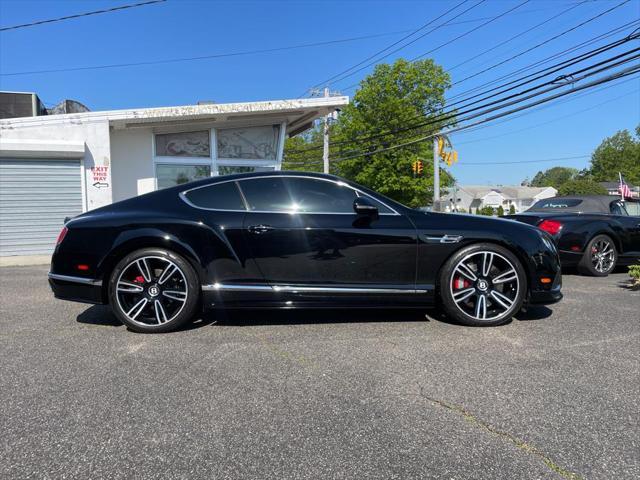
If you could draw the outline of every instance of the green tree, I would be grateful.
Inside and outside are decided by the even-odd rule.
[[[607,193],[606,189],[596,182],[588,179],[578,179],[574,180],[571,180],[562,185],[558,190],[558,195],[606,195]]]
[[[504,213],[504,209],[501,204],[497,209],[497,215],[501,217],[502,216],[504,216],[505,212]]]
[[[362,81],[350,104],[344,108],[334,128],[334,139],[346,143],[338,144],[331,156],[338,159],[362,153],[366,155],[334,162],[335,171],[340,175],[369,187],[402,203],[415,207],[431,203],[433,192],[432,140],[425,140],[400,148],[378,151],[434,133],[441,129],[444,122],[433,121],[445,106],[444,92],[450,85],[449,75],[430,59],[413,62],[400,59],[392,64],[378,64],[373,72]],[[401,129],[421,121],[434,123],[409,131],[363,141],[367,137],[391,130]],[[444,169],[440,169],[441,188],[453,185],[453,179]],[[422,161],[424,170],[421,176],[414,175],[411,164],[415,161]]]
[[[515,206],[512,203],[509,208],[509,215],[513,215],[516,214]]]
[[[553,187],[557,189],[566,182],[574,179],[578,173],[578,170],[574,168],[562,167],[554,167],[544,171],[539,171],[530,182],[530,186],[537,187]]]
[[[591,161],[590,173],[594,181],[616,181],[619,179],[618,172],[621,172],[627,182],[635,185],[640,184],[640,124],[635,130],[635,136],[631,134],[628,130],[619,131],[612,136],[605,139],[596,149],[592,154]]]
[[[478,207],[476,207],[475,211],[475,215],[480,215],[480,211]]]
[[[282,167],[283,170],[296,170],[303,171],[322,172],[323,168],[322,157],[322,130],[320,125],[303,134],[286,139],[284,150],[284,157]]]

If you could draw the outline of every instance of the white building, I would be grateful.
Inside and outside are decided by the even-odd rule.
[[[92,112],[15,118],[0,120],[0,256],[44,254],[51,253],[55,239],[62,226],[64,218],[147,192],[203,177],[243,172],[280,169],[285,138],[309,128],[314,120],[335,111],[349,102],[347,96],[228,104],[214,104]]]
[[[499,186],[470,186],[459,186],[455,189],[451,189],[442,199],[442,206],[445,211],[450,212],[455,211],[468,213],[470,208],[473,212],[486,206],[496,209],[501,205],[506,213],[512,205],[517,213],[526,210],[539,200],[556,196],[557,190],[552,187]]]

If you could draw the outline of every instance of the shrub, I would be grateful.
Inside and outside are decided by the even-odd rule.
[[[632,280],[632,285],[636,288],[640,288],[640,264],[636,264],[638,265],[633,265],[629,267],[629,274]]]
[[[497,215],[500,216],[504,216],[505,212],[503,207],[500,205],[497,209]]]
[[[510,215],[514,215],[516,212],[515,207],[512,203],[509,208],[509,213]]]

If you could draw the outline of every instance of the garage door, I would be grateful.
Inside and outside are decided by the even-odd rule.
[[[79,160],[44,160],[0,159],[0,256],[44,254],[52,253],[57,236],[61,229],[65,217],[79,215],[82,211],[81,171]]]

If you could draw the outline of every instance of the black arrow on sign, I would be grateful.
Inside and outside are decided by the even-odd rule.
[[[106,188],[110,185],[108,183],[104,182],[95,182],[93,185],[94,187],[99,188]]]

